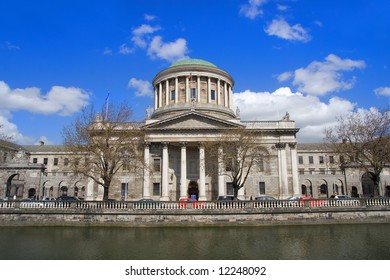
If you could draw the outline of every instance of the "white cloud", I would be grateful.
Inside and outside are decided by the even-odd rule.
[[[257,16],[262,15],[263,15],[263,11],[260,8],[261,6],[267,2],[267,0],[249,0],[248,4],[242,5],[240,11],[241,14],[250,19],[255,19]]]
[[[153,96],[153,89],[151,84],[149,81],[139,80],[135,78],[132,78],[129,80],[128,87],[133,88],[137,91],[135,91],[136,96]]]
[[[390,96],[390,87],[378,87],[380,88],[376,88],[374,91],[376,95],[386,96]]]
[[[322,142],[324,137],[323,132],[326,127],[334,126],[336,120],[336,116],[342,115],[353,110],[356,105],[347,100],[336,97],[331,99],[326,103],[322,101],[317,97],[305,95],[299,92],[293,93],[289,87],[283,87],[271,92],[254,92],[247,90],[233,95],[234,105],[239,107],[241,112],[241,120],[254,121],[280,120],[288,111],[291,119],[296,121],[296,125],[300,130],[297,135],[299,142]]]
[[[28,137],[23,135],[19,132],[18,128],[15,124],[10,122],[6,117],[0,115],[0,126],[1,124],[0,132],[1,134],[6,136],[10,138],[10,141],[20,144],[29,144],[33,142],[35,140],[31,137]]]
[[[289,8],[289,7],[285,5],[277,4],[277,8],[278,10],[283,12],[284,11],[288,10]]]
[[[0,44],[0,48],[1,47],[8,50],[20,50],[20,47],[11,43],[12,42],[6,41],[4,43]]]
[[[338,92],[336,91],[351,89],[354,85],[356,78],[354,77],[348,80],[343,79],[342,72],[348,71],[352,71],[356,69],[362,69],[366,66],[364,61],[360,60],[342,59],[332,53],[325,58],[325,61],[321,62],[316,61],[312,62],[305,68],[300,68],[294,71],[293,78],[293,85],[298,86],[298,90],[309,95],[322,96],[330,92]],[[287,77],[285,72],[278,76],[280,81]]]
[[[280,19],[275,19],[269,24],[265,30],[266,33],[271,36],[276,36],[283,39],[293,41],[299,41],[306,42],[310,41],[311,38],[307,31],[300,24],[296,24],[292,26],[291,26],[282,18]]]
[[[119,48],[119,53],[121,54],[125,54],[123,55],[129,54],[133,52],[134,51],[125,44],[122,44]]]
[[[277,78],[279,82],[283,82],[288,80],[293,76],[293,72],[289,71],[291,72],[285,72],[277,76]]]
[[[142,25],[132,31],[132,39],[131,39],[135,45],[136,46],[142,48],[146,48],[150,40],[148,37],[148,35],[152,34],[157,31],[161,29],[159,26],[153,26],[146,24],[142,24]]]
[[[35,87],[20,89],[12,89],[4,82],[0,80],[0,111],[13,111],[24,110],[30,112],[48,115],[49,114],[56,114],[64,116],[68,116],[78,111],[89,102],[90,94],[79,88],[71,87],[53,86],[46,95],[42,95],[40,89]]]
[[[144,19],[148,21],[152,21],[156,19],[157,17],[158,16],[148,14],[144,14]]]
[[[181,38],[180,38],[173,42],[164,43],[161,36],[155,36],[150,44],[147,54],[153,59],[157,57],[158,58],[166,60],[170,62],[174,62],[182,59],[187,58],[186,53],[188,52],[186,40]]]

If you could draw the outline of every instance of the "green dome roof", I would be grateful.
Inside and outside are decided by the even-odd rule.
[[[170,66],[171,67],[178,66],[193,65],[197,65],[208,66],[217,68],[217,66],[212,63],[209,62],[201,59],[182,59],[184,60],[180,60]]]

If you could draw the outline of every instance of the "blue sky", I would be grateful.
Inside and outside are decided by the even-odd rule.
[[[230,73],[235,80],[234,93],[234,104],[240,108],[242,120],[279,120],[287,111],[299,127],[298,142],[323,142],[323,128],[334,125],[336,116],[358,110],[368,110],[373,107],[388,108],[390,101],[390,1],[304,0],[214,0],[181,1],[177,0],[89,1],[62,0],[56,1],[36,1],[2,0],[0,6],[0,122],[3,132],[21,144],[36,144],[40,139],[49,144],[62,144],[62,127],[71,122],[83,106],[92,103],[99,107],[103,105],[109,91],[111,103],[127,100],[134,110],[134,119],[143,120],[147,106],[153,106],[151,81],[156,74],[176,61],[185,58],[200,58],[211,62]]]

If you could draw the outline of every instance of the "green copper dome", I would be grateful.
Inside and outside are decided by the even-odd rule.
[[[210,62],[200,59],[182,59],[184,60],[180,60],[170,66],[171,67],[178,66],[193,65],[197,65],[208,66],[217,68],[217,66]]]

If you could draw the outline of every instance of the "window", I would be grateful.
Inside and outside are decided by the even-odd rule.
[[[313,164],[314,163],[314,159],[313,156],[309,156],[309,164]]]
[[[334,156],[329,156],[329,162],[332,164],[334,164]]]
[[[261,158],[257,160],[257,164],[260,172],[264,172],[264,160]]]
[[[69,163],[69,159],[68,158],[64,158],[64,164],[66,167]]]
[[[215,90],[211,90],[211,100],[215,100],[216,99]]]
[[[38,158],[33,158],[33,163],[36,163],[34,164],[38,163]]]
[[[160,194],[160,183],[153,183],[153,195],[155,196],[159,196]]]
[[[53,161],[54,166],[57,166],[58,164],[58,158],[54,158],[54,163]]]
[[[122,201],[125,200],[128,194],[128,183],[122,183],[121,186],[121,199]]]
[[[191,100],[195,100],[196,98],[196,88],[191,88]]]
[[[171,100],[174,101],[175,99],[175,90],[172,90],[171,93]]]
[[[122,171],[129,171],[129,164],[125,163],[123,163],[122,167]]]
[[[234,195],[234,192],[233,183],[229,182],[230,183],[226,183],[226,191],[227,195]]]
[[[153,168],[154,172],[160,172],[161,170],[161,163],[160,158],[157,158],[153,159]]]
[[[265,182],[259,182],[259,194],[262,195],[266,193],[265,190]]]
[[[44,158],[43,160],[43,164],[46,165],[48,164],[48,158]]]
[[[322,156],[319,156],[319,162],[320,164],[324,164],[324,156],[320,155]]]
[[[298,156],[298,162],[299,164],[303,164],[303,156]]]

